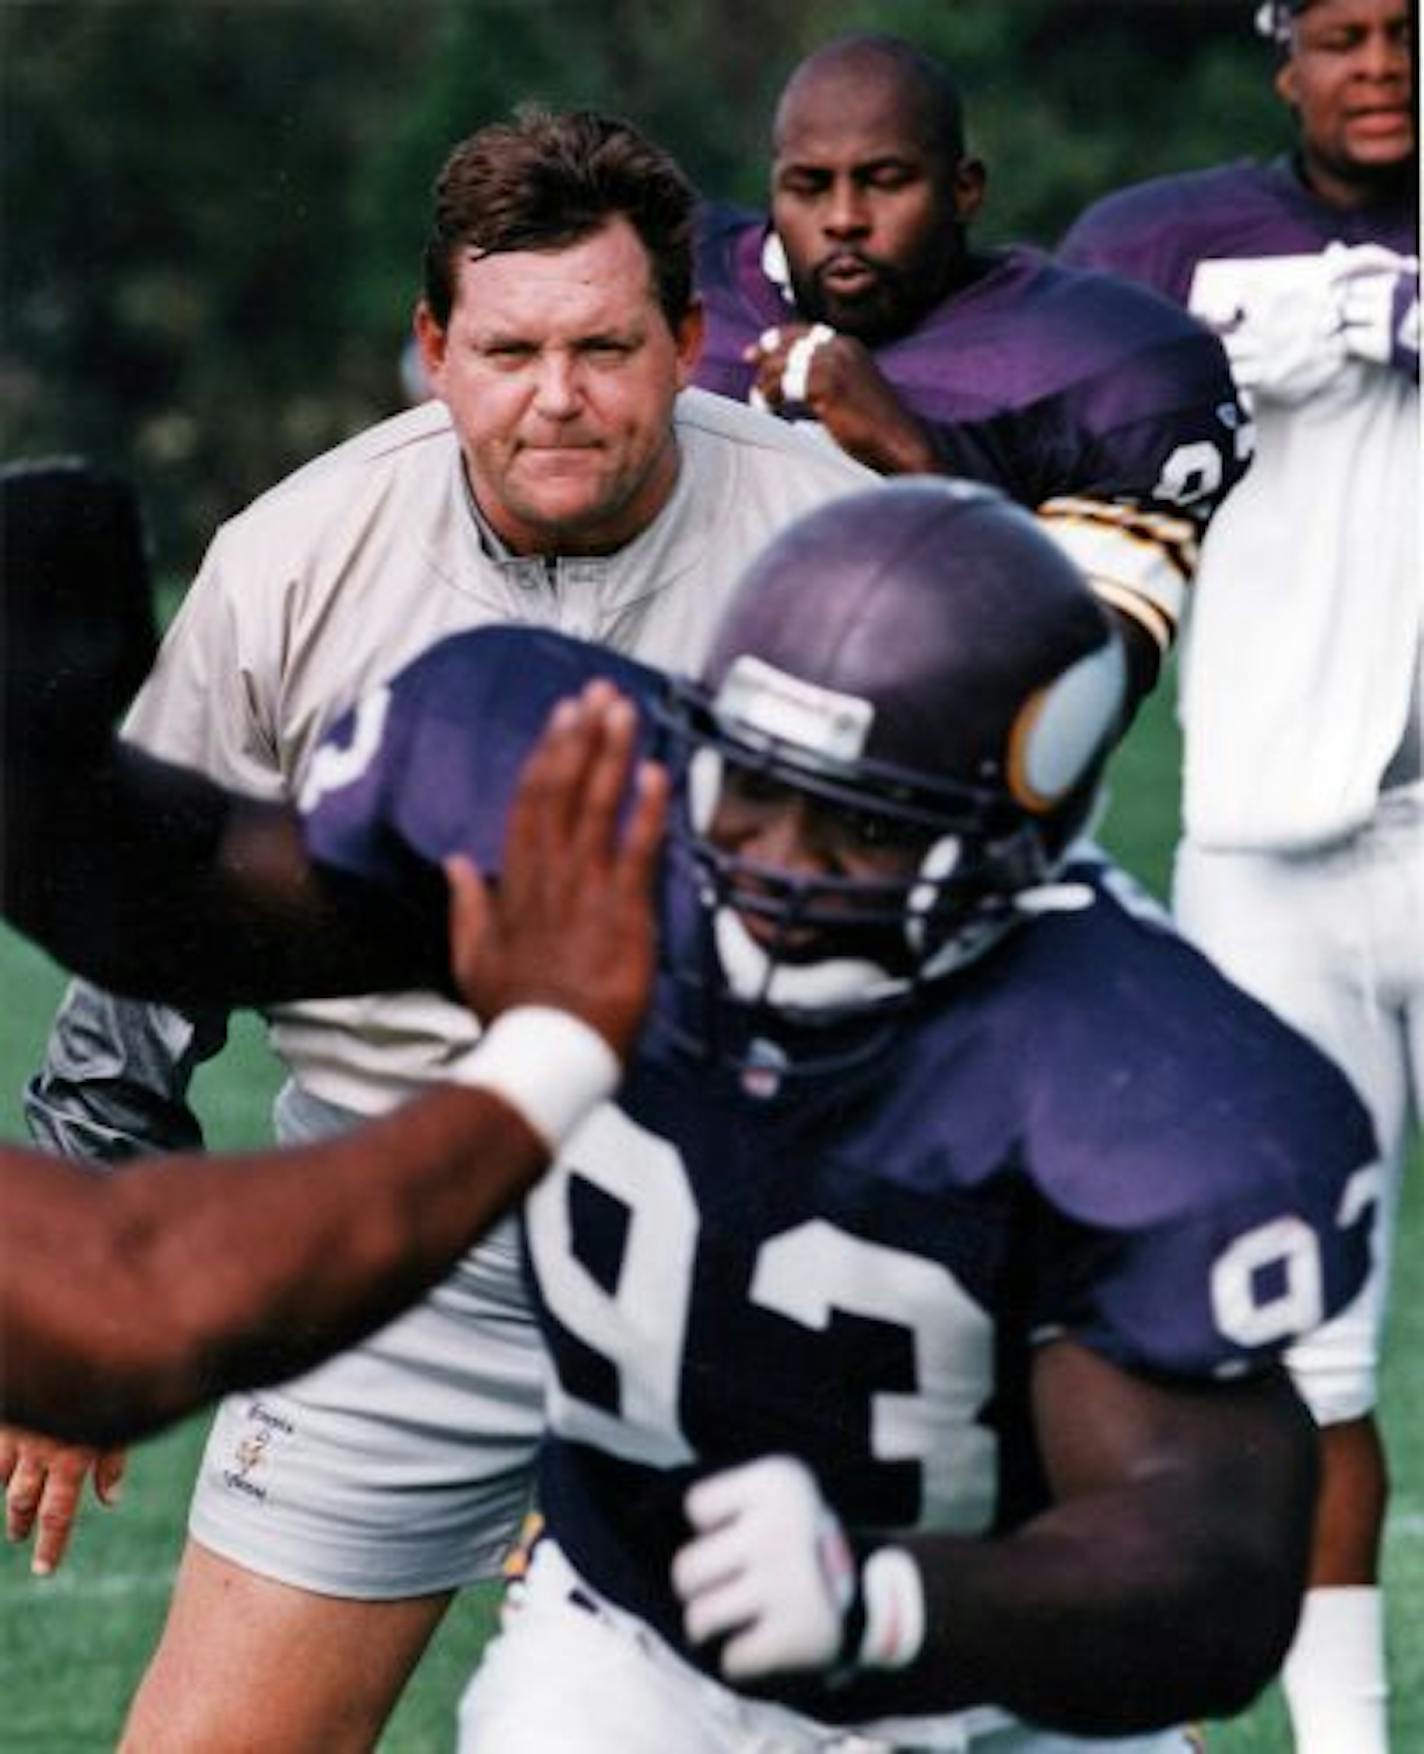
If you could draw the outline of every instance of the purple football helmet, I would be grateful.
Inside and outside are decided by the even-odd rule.
[[[1028,513],[991,488],[934,478],[901,478],[830,503],[791,525],[749,568],[697,684],[675,689],[686,770],[686,818],[673,835],[695,867],[727,983],[736,998],[814,1023],[895,1002],[981,953],[1043,896],[1071,840],[1084,824],[1123,714],[1125,670],[1120,640],[1078,571]],[[866,842],[913,847],[904,877],[804,876],[755,864],[715,841],[710,831],[732,767],[740,785],[788,788],[852,816]]]

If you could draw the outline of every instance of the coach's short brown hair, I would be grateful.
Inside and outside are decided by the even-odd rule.
[[[671,327],[686,317],[692,302],[692,187],[674,160],[627,122],[588,110],[557,112],[521,106],[510,121],[488,125],[454,147],[435,183],[432,228],[424,251],[424,292],[427,305],[442,328],[448,325],[461,255],[564,248],[587,238],[616,216],[627,218],[648,252],[657,299]]]

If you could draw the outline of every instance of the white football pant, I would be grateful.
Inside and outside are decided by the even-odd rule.
[[[1294,1348],[1289,1358],[1298,1386],[1320,1424],[1360,1418],[1373,1408],[1397,1209],[1411,1107],[1417,1120],[1424,1083],[1424,798],[1413,788],[1384,794],[1372,823],[1347,841],[1303,855],[1206,850],[1185,841],[1177,851],[1173,902],[1180,929],[1232,978],[1314,1042],[1349,1075],[1373,1117],[1384,1166],[1384,1190],[1375,1226],[1375,1273],[1355,1303]]]

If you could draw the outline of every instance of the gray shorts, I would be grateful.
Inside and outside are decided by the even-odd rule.
[[[520,1270],[516,1223],[511,1219],[492,1232],[426,1300],[357,1347],[284,1386],[231,1397],[217,1411],[195,1489],[188,1532],[201,1545],[243,1568],[316,1593],[367,1599],[391,1599],[440,1592],[496,1573],[528,1509],[535,1447],[542,1427],[543,1353]],[[355,1117],[288,1084],[277,1100],[278,1135],[285,1143],[326,1136],[352,1125]]]

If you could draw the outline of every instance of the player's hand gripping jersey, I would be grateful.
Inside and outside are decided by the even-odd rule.
[[[1371,1130],[1342,1078],[1132,900],[1109,868],[1069,867],[1077,906],[1024,919],[987,954],[890,1012],[798,1032],[708,990],[711,945],[696,873],[675,853],[667,864],[662,983],[641,1049],[622,1093],[579,1130],[527,1207],[527,1254],[553,1367],[540,1489],[550,1528],[581,1575],[704,1667],[709,1654],[688,1647],[669,1569],[688,1532],[682,1506],[690,1481],[772,1451],[802,1458],[847,1528],[1007,1531],[1045,1503],[1025,1392],[1032,1348],[1066,1335],[1124,1368],[1168,1380],[1222,1381],[1264,1369],[1288,1342],[1352,1296],[1362,1276],[1375,1171]],[[313,767],[304,800],[313,855],[361,876],[398,884],[458,847],[492,869],[518,764],[553,701],[601,673],[639,700],[651,741],[669,684],[636,663],[550,633],[490,628],[444,641],[346,719]],[[837,1716],[835,1694],[822,1694],[815,1710]]]

